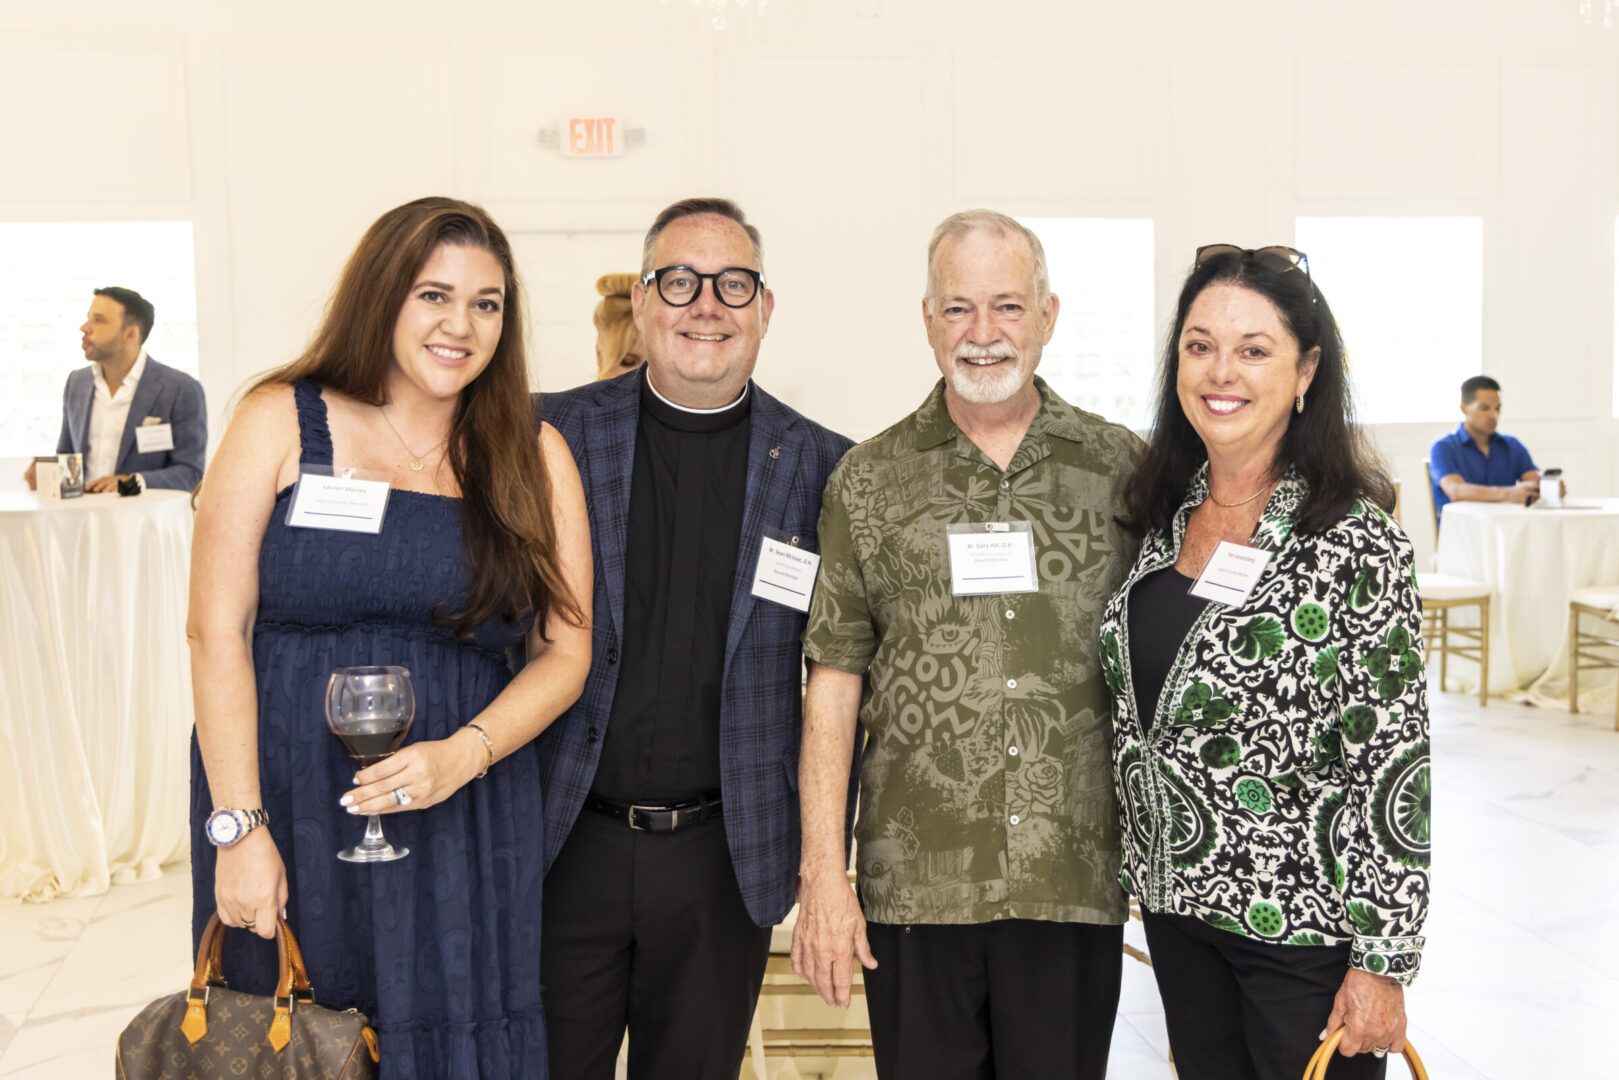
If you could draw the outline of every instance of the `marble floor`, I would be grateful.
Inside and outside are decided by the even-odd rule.
[[[1619,1066],[1599,1035],[1619,1012],[1619,740],[1610,715],[1574,716],[1495,700],[1486,710],[1460,695],[1435,695],[1433,716],[1436,780],[1434,898],[1423,977],[1407,996],[1412,1033],[1434,1079],[1526,1080],[1531,1077],[1619,1077]],[[110,1075],[116,1034],[145,1001],[183,986],[189,974],[189,883],[184,867],[174,867],[156,882],[114,888],[99,897],[0,908],[0,1079],[61,1080]],[[1128,958],[1110,1075],[1121,1080],[1167,1079],[1165,1032],[1149,970]],[[843,1080],[872,1076],[869,1063],[846,1060],[824,1075]],[[772,1078],[817,1075],[787,1066]],[[1137,924],[1128,932],[1142,946]]]

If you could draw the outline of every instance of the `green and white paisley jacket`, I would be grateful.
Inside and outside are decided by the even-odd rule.
[[[1396,522],[1364,502],[1323,535],[1294,535],[1293,522],[1309,488],[1295,472],[1287,474],[1265,508],[1255,541],[1276,553],[1250,597],[1239,608],[1209,603],[1184,640],[1163,688],[1156,716],[1140,717],[1132,689],[1126,601],[1137,580],[1176,561],[1190,513],[1208,495],[1206,464],[1191,483],[1168,536],[1157,530],[1146,537],[1134,567],[1104,613],[1101,643],[1104,671],[1113,697],[1115,782],[1125,826],[1122,884],[1149,911],[1193,916],[1221,929],[1267,942],[1308,945],[1352,944],[1350,966],[1410,983],[1419,969],[1427,902],[1431,815],[1428,712],[1412,547]]]

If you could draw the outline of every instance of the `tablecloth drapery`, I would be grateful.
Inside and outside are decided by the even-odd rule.
[[[42,504],[33,494],[0,494],[0,756],[0,902],[98,894],[112,882],[144,881],[187,854],[188,742],[193,720],[189,659],[184,637],[192,521],[189,493],[151,490],[133,498],[104,494]]]
[[[1492,589],[1491,614],[1490,691],[1495,694],[1525,691],[1539,704],[1567,708],[1567,647],[1570,592],[1580,586],[1619,583],[1619,499],[1581,500],[1582,506],[1563,509],[1461,502],[1446,506],[1437,551],[1438,571],[1483,581]],[[1612,672],[1591,672],[1581,677],[1581,711],[1612,710],[1615,679]],[[1450,666],[1452,689],[1476,690],[1477,674],[1475,667],[1452,658]]]

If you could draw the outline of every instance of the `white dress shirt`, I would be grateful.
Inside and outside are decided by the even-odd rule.
[[[110,392],[101,364],[93,363],[95,387],[90,423],[89,451],[85,463],[85,483],[115,474],[122,439],[135,390],[146,366],[147,354],[144,347],[116,393]],[[144,478],[136,476],[144,491]]]

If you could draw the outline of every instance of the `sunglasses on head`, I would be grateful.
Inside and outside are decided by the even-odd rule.
[[[1195,265],[1200,266],[1211,259],[1231,255],[1252,260],[1270,270],[1280,273],[1296,270],[1303,271],[1313,304],[1314,295],[1307,255],[1289,246],[1275,245],[1254,249],[1246,249],[1230,244],[1211,244],[1196,249]]]

